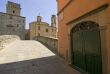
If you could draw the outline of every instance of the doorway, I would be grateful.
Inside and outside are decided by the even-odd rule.
[[[79,23],[72,29],[71,33],[72,53],[72,57],[73,65],[75,65],[77,67],[90,74],[102,74],[102,65],[101,50],[101,43],[100,32],[99,25],[97,23],[90,21],[87,21]]]

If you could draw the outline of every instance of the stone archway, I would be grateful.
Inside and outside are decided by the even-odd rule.
[[[102,74],[102,62],[101,47],[101,43],[100,32],[99,25],[97,23],[90,21],[85,21],[77,24],[75,24],[77,25],[73,27],[71,31],[71,39],[72,55],[72,59],[73,65],[74,65],[79,68],[91,74]]]

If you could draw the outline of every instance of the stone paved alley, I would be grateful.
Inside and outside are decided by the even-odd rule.
[[[26,41],[17,41],[13,43],[12,43],[7,47],[4,49],[0,51],[0,74],[80,74],[80,73],[68,66],[63,59],[59,58],[58,56],[53,53],[47,48],[39,42],[32,40],[28,41],[28,40]]]

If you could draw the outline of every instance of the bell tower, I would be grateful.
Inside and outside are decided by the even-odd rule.
[[[37,16],[37,22],[42,22],[42,17],[41,16]]]
[[[21,12],[20,4],[15,3],[8,1],[7,5],[6,8],[7,6],[6,10],[8,14],[10,14],[20,16],[20,10]]]
[[[51,20],[51,25],[52,27],[56,27],[56,16],[54,15],[52,15]]]

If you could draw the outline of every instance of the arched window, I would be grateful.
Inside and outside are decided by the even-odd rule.
[[[38,36],[40,36],[40,33],[38,33]]]
[[[46,32],[48,32],[48,28],[46,28]]]
[[[52,31],[53,33],[53,28]]]
[[[38,26],[38,30],[40,30],[40,26]]]
[[[15,13],[14,9],[13,12],[14,13]]]
[[[74,31],[73,32],[79,31],[83,31],[90,30],[97,29],[99,25],[97,23],[89,21],[85,21],[87,22],[82,22],[77,24],[73,29]]]

